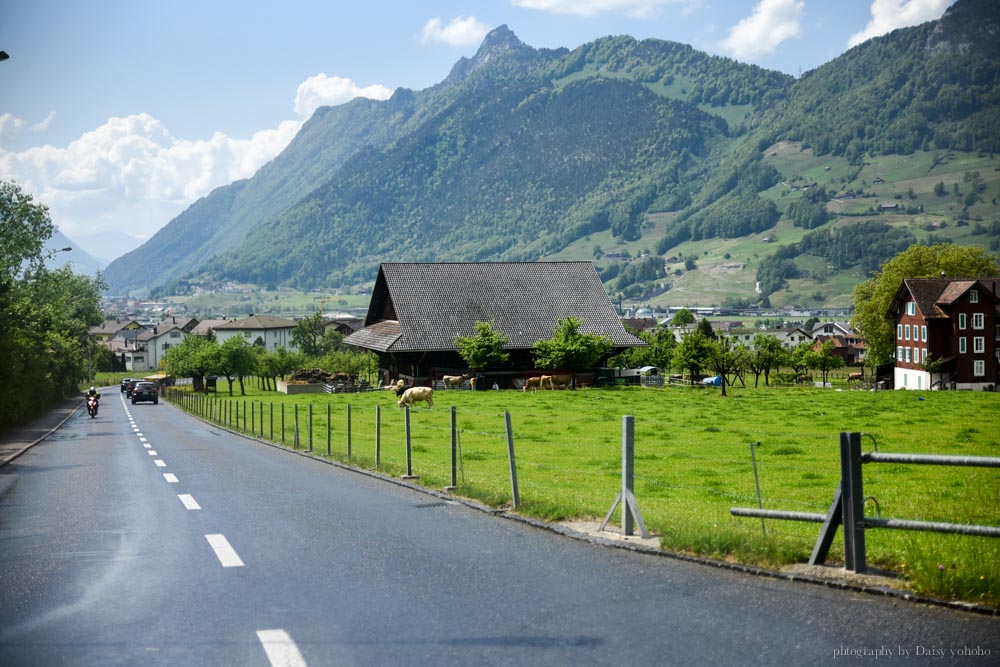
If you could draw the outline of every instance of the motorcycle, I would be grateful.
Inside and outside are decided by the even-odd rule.
[[[99,399],[95,396],[91,396],[87,398],[87,407],[88,413],[92,419],[97,416],[99,405]]]

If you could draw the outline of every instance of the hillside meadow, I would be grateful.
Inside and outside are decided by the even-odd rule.
[[[826,513],[839,483],[839,434],[843,431],[863,431],[865,451],[908,453],[1000,457],[1000,394],[981,392],[873,392],[791,387],[733,388],[729,397],[702,387],[620,388],[569,391],[436,391],[434,410],[419,406],[410,413],[411,466],[419,484],[439,490],[451,484],[451,407],[455,409],[459,457],[455,493],[500,508],[513,509],[504,412],[511,415],[520,500],[519,513],[549,521],[604,519],[621,485],[622,416],[635,418],[635,493],[644,522],[666,550],[770,567],[807,562],[820,525],[768,519],[764,536],[759,519],[732,517],[729,508],[757,506],[750,446],[754,442],[764,508]],[[183,387],[171,398],[180,405],[233,428],[294,447],[295,410],[298,414],[299,449],[312,448],[313,454],[368,469],[376,469],[376,407],[379,413],[379,472],[397,477],[406,473],[405,420],[394,393],[286,395],[247,387],[247,395],[229,397],[223,380],[218,395],[193,403]],[[1000,542],[994,539],[882,529],[866,531],[869,566],[892,570],[911,591],[937,597],[1000,605]],[[1000,476],[996,469],[869,463],[864,470],[866,512],[888,518],[1000,526]],[[842,536],[839,531],[828,562],[843,562]]]

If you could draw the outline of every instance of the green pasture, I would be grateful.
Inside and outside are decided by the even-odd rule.
[[[516,511],[545,520],[603,519],[620,488],[622,416],[635,417],[635,492],[647,529],[659,536],[663,549],[773,567],[807,561],[820,526],[769,519],[764,536],[759,519],[732,518],[729,508],[757,506],[750,446],[754,442],[764,508],[826,513],[839,481],[839,432],[866,432],[865,448],[887,452],[1000,457],[1000,394],[981,392],[874,392],[790,387],[734,388],[726,399],[714,388],[669,387],[661,389],[624,387],[573,391],[501,392],[437,391],[433,411],[419,405],[410,412],[411,467],[420,484],[439,490],[451,484],[451,407],[455,409],[459,457],[456,494],[509,510],[512,500],[504,413],[510,412],[521,503]],[[287,395],[248,388],[246,396],[229,397],[222,381],[219,394],[195,399],[182,388],[172,401],[239,431],[252,431],[290,447],[308,448],[311,422],[312,453],[368,469],[376,469],[376,408],[379,413],[379,470],[394,477],[407,473],[405,421],[394,393]],[[894,571],[916,593],[995,604],[1000,603],[1000,542],[992,539],[886,530],[867,531],[868,564]],[[876,499],[883,517],[1000,526],[1000,478],[996,469],[873,464],[864,467],[865,494]],[[842,538],[838,535],[830,560],[842,561]],[[300,438],[295,444],[295,410]],[[865,511],[875,513],[873,500]]]

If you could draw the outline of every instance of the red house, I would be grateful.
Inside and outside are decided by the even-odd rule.
[[[960,389],[996,389],[1000,379],[1000,276],[981,279],[924,278],[906,278],[899,288],[885,317],[895,323],[895,362],[894,385],[897,389],[933,389],[941,387]]]

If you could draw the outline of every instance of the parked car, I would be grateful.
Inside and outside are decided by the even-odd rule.
[[[131,399],[135,386],[142,380],[136,379],[130,379],[126,387],[126,397]]]
[[[123,393],[127,390],[128,384],[134,380],[131,378],[126,378],[121,381],[120,391]]]
[[[151,382],[139,381],[134,386],[131,392],[131,403],[135,404],[140,401],[150,401],[158,405],[158,389],[155,383]]]

